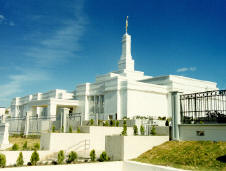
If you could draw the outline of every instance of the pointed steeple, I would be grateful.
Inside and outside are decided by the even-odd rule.
[[[123,36],[122,41],[122,52],[121,57],[118,63],[118,68],[119,70],[134,71],[134,60],[132,59],[131,52],[131,36],[127,33],[128,25],[128,17],[127,15],[126,24],[126,32]]]

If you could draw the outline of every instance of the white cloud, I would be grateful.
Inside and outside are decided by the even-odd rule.
[[[0,24],[3,24],[11,26],[15,26],[15,23],[14,22],[7,19],[4,15],[0,14]]]
[[[11,26],[15,26],[15,23],[12,21],[10,21],[9,24]]]
[[[84,32],[85,28],[86,21],[82,13],[83,5],[78,7],[80,9],[76,8],[74,20],[70,20],[64,21],[64,25],[58,29],[50,33],[48,33],[45,39],[33,42],[38,46],[34,46],[26,51],[25,55],[29,57],[28,59],[30,64],[30,66],[24,68],[19,70],[20,74],[9,75],[9,80],[6,84],[0,85],[0,103],[2,104],[9,105],[11,98],[16,96],[18,94],[22,94],[26,95],[27,94],[23,86],[29,84],[34,84],[40,81],[45,80],[51,80],[50,76],[52,71],[44,70],[43,71],[43,67],[50,67],[50,68],[68,60],[76,55],[75,53],[81,49],[80,43],[80,39]],[[14,26],[14,22],[8,22],[9,25]]]
[[[70,57],[75,57],[76,55],[75,53],[81,49],[80,43],[80,39],[84,32],[85,28],[86,22],[83,16],[77,11],[76,13],[75,20],[72,20],[64,21],[64,26],[55,31],[48,37],[38,42],[38,45],[28,50],[25,54],[28,57],[33,59],[34,64],[37,66],[47,66],[59,64],[59,63],[67,61]]]
[[[39,81],[46,80],[48,79],[48,75],[44,72],[42,72],[39,70],[23,70],[20,74],[16,74],[12,75],[9,76],[9,82],[5,84],[1,85],[0,86],[0,102],[9,102],[9,97],[17,93],[20,93],[25,91],[23,88],[23,86],[29,83],[31,83]]]
[[[196,71],[196,67],[189,67],[191,68],[188,67],[185,67],[177,69],[177,72],[183,72],[192,71]]]
[[[0,23],[4,21],[5,19],[5,17],[4,16],[0,14]]]

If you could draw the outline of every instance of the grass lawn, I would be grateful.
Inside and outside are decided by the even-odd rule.
[[[9,136],[9,141],[11,144],[15,144],[15,143],[19,146],[19,150],[23,150],[23,146],[26,141],[27,141],[27,145],[28,149],[26,150],[31,150],[34,146],[34,145],[38,143],[40,144],[40,138],[36,136],[32,137],[27,137],[27,138],[19,136]],[[11,149],[10,147],[9,150]]]
[[[134,159],[135,161],[154,164],[174,167],[184,169],[202,171],[226,171],[226,142],[199,141],[170,141],[155,147],[139,156],[138,158]],[[219,156],[222,161],[222,157],[225,162],[219,161]]]

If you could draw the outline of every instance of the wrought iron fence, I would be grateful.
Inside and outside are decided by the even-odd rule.
[[[181,118],[181,122],[185,124],[198,123],[226,123],[226,90],[214,90],[216,91],[199,92],[201,93],[185,94],[180,96],[180,104]]]

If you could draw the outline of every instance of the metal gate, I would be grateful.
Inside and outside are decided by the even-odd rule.
[[[189,94],[185,94],[180,96],[180,103],[181,119],[181,123],[185,124],[200,123],[200,124],[207,123],[209,124],[214,123],[226,123],[226,90],[216,90],[214,91],[209,91],[197,93]]]

